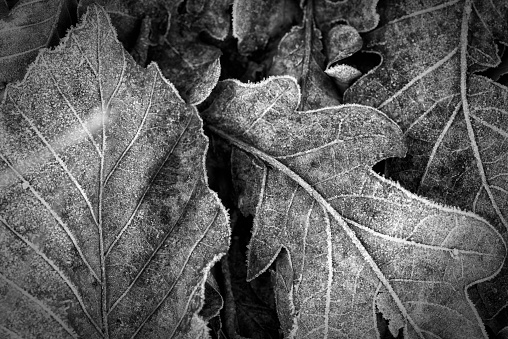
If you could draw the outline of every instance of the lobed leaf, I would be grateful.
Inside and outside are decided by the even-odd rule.
[[[344,105],[305,111],[296,111],[300,98],[299,87],[293,77],[274,77],[257,84],[243,84],[230,79],[219,83],[215,101],[202,115],[210,130],[252,156],[265,162],[266,166],[250,170],[258,173],[261,183],[243,178],[239,184],[253,185],[244,192],[258,192],[253,234],[248,252],[248,278],[252,280],[276,261],[276,298],[279,318],[286,337],[378,338],[376,312],[380,311],[389,322],[392,335],[397,336],[401,329],[405,338],[486,338],[487,334],[466,290],[471,286],[494,277],[503,265],[506,253],[506,244],[496,229],[475,214],[436,204],[417,196],[373,172],[370,167],[386,157],[403,156],[405,152],[402,133],[397,125],[382,113],[374,108],[358,105]],[[283,248],[287,251],[287,257],[280,253]]]
[[[428,2],[417,3],[403,1],[390,4],[385,14],[387,23],[366,36],[367,46],[383,56],[382,64],[353,85],[345,94],[345,102],[371,105],[380,109],[397,122],[408,139],[408,157],[403,160],[395,160],[390,163],[392,170],[391,176],[410,190],[439,202],[452,205],[475,212],[489,221],[507,240],[508,234],[508,206],[506,195],[508,188],[506,158],[508,154],[506,139],[508,135],[507,121],[508,88],[489,79],[472,73],[501,64],[495,41],[507,44],[508,28],[508,3],[504,1],[468,1]],[[496,280],[490,283],[478,285],[480,296],[475,298],[483,319],[489,319],[507,306],[508,267],[505,267]]]

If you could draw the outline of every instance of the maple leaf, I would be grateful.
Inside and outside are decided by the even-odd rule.
[[[250,155],[267,165],[252,168],[249,181],[243,177],[242,182],[258,188],[248,190],[258,199],[248,257],[248,280],[253,279],[265,270],[276,260],[277,269],[275,274],[277,309],[286,337],[377,338],[376,311],[380,311],[389,322],[389,329],[395,337],[401,329],[405,338],[425,338],[432,336],[447,338],[487,338],[484,327],[467,294],[467,289],[478,282],[495,277],[505,260],[506,246],[500,234],[484,220],[474,214],[436,204],[415,195],[373,172],[370,167],[386,157],[405,155],[403,136],[398,126],[381,112],[371,107],[356,105],[333,106],[307,111],[296,111],[300,98],[299,86],[293,77],[274,77],[257,84],[243,84],[234,80],[227,80],[219,83],[214,101],[202,115],[210,130]],[[275,260],[282,249],[287,250],[287,255]]]
[[[467,0],[437,3],[426,1],[416,4],[403,1],[387,3],[383,26],[365,36],[367,47],[383,56],[383,62],[377,68],[354,84],[345,94],[345,101],[370,105],[381,110],[397,122],[407,137],[409,152],[407,159],[390,161],[391,176],[413,191],[437,201],[473,211],[486,219],[508,238],[508,201],[505,196],[508,189],[506,158],[508,154],[506,139],[508,135],[508,123],[506,109],[508,102],[508,89],[490,79],[472,73],[501,64],[495,41],[508,44],[508,3],[504,1],[476,1]],[[508,305],[508,266],[496,279],[478,286],[480,294],[475,300],[484,319],[490,318]]]
[[[208,189],[203,160],[207,144],[196,108],[184,102],[172,84],[167,82],[156,65],[152,64],[145,70],[136,65],[117,39],[106,12],[97,6],[91,6],[78,27],[74,28],[56,49],[42,51],[22,82],[8,85],[0,109],[0,302],[0,332],[3,336],[53,338],[198,337],[208,337],[205,319],[217,314],[217,305],[200,315],[205,283],[211,267],[229,247],[229,230],[227,214],[214,193]]]
[[[60,37],[64,35],[65,31],[70,25],[76,21],[75,14],[77,4],[75,0],[43,0],[39,1],[21,0],[11,9],[5,17],[0,14],[0,83],[7,83],[22,79],[26,71],[29,64],[34,61],[40,49],[44,48],[56,43]]]

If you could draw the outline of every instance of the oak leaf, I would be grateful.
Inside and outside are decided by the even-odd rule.
[[[22,82],[8,85],[0,109],[0,325],[1,336],[52,338],[123,338],[127,337],[160,338],[209,337],[204,314],[199,314],[203,304],[204,287],[212,265],[226,252],[229,245],[228,217],[214,192],[208,189],[203,160],[208,145],[196,108],[184,102],[172,84],[165,79],[155,63],[144,69],[137,66],[118,41],[106,12],[98,6],[91,6],[78,27],[73,28],[57,49],[42,51]],[[216,314],[219,306],[208,307],[207,319]]]
[[[501,64],[496,42],[508,44],[508,3],[504,1],[479,1],[465,0],[440,3],[425,1],[417,4],[409,1],[391,2],[384,14],[384,25],[364,36],[367,48],[382,55],[383,61],[378,67],[355,83],[345,94],[345,102],[371,105],[381,110],[397,122],[407,137],[409,153],[405,160],[390,160],[391,176],[412,191],[440,202],[473,211],[486,219],[508,240],[508,183],[506,179],[508,148],[506,141],[508,134],[508,121],[506,108],[508,104],[508,88],[488,78],[473,73]],[[476,299],[482,319],[490,318],[508,306],[508,265],[496,279],[477,286],[480,294]]]
[[[504,261],[507,248],[501,235],[483,219],[472,213],[436,204],[415,195],[372,171],[370,166],[387,157],[404,156],[405,150],[401,130],[393,121],[376,109],[360,105],[345,105],[298,112],[300,93],[296,80],[291,77],[274,77],[257,84],[243,84],[234,80],[227,80],[219,83],[214,101],[202,115],[210,131],[252,156],[251,164],[260,168],[251,171],[251,180],[242,179],[243,184],[257,186],[257,205],[248,256],[248,279],[253,279],[263,272],[275,261],[277,269],[274,277],[279,318],[286,337],[378,338],[376,312],[380,312],[389,322],[389,329],[395,337],[401,330],[405,338],[487,338],[482,322],[467,293],[468,287],[496,276]],[[259,167],[259,159],[267,165]]]

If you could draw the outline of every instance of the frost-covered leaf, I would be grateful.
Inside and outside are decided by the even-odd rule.
[[[229,10],[232,0],[187,0],[186,5],[187,11],[193,21],[193,27],[195,27],[198,32],[205,31],[214,38],[220,40],[224,40],[228,35],[230,28],[230,22],[231,20]]]
[[[386,5],[386,24],[366,36],[367,47],[381,54],[383,58],[382,64],[369,74],[358,81],[345,93],[345,100],[377,107],[397,122],[407,137],[409,150],[408,157],[402,161],[394,160],[390,163],[393,177],[411,190],[440,202],[457,206],[477,213],[486,219],[508,240],[508,182],[507,178],[508,136],[508,88],[485,77],[476,75],[471,72],[497,66],[500,62],[495,41],[508,44],[508,2],[503,0],[493,1],[479,1],[464,0],[437,3],[433,1],[414,2],[410,1],[393,1]],[[482,302],[478,300],[480,313],[484,319],[490,318],[508,304],[508,267],[505,267],[497,279],[478,286]]]
[[[352,55],[360,50],[363,45],[363,41],[358,31],[354,28],[352,26],[339,24],[335,26],[327,33],[325,47],[326,45],[326,55],[328,59],[328,62],[327,69],[333,64]]]
[[[312,6],[305,7],[304,25],[300,26],[295,26],[284,36],[279,44],[277,51],[273,59],[272,65],[268,73],[270,75],[289,75],[296,78],[302,89],[302,96],[301,109],[309,109],[340,104],[338,92],[331,78],[324,73],[325,65],[325,57],[321,52],[323,48],[321,40],[321,32],[314,26]]]
[[[229,239],[227,216],[216,195],[208,189],[203,160],[207,144],[196,109],[183,101],[172,84],[166,81],[154,63],[145,70],[137,66],[118,41],[106,13],[97,6],[91,6],[80,25],[71,31],[58,48],[41,52],[22,83],[7,86],[0,111],[0,336],[51,338],[124,338],[134,336],[142,338],[167,338],[208,337],[206,323],[199,313],[203,303],[203,291],[210,268],[227,250]]]
[[[378,336],[376,312],[380,312],[389,322],[389,329],[395,337],[401,329],[405,338],[487,338],[483,325],[466,291],[469,287],[496,275],[505,261],[506,247],[500,234],[484,220],[474,214],[435,204],[417,196],[373,172],[369,167],[388,156],[404,156],[403,135],[396,124],[375,108],[358,105],[335,106],[306,111],[296,111],[301,96],[295,79],[290,77],[275,77],[257,84],[244,84],[231,80],[218,83],[216,100],[202,115],[212,132],[222,137],[252,156],[265,162],[266,166],[260,168],[262,181],[259,187],[253,234],[249,249],[248,279],[253,279],[268,268],[284,247],[289,256],[277,262],[276,297],[281,323],[287,337],[374,338]]]
[[[264,0],[234,0],[232,17],[233,21],[232,27],[233,31],[233,36],[238,39],[238,48],[240,53],[247,54],[254,52],[265,47],[270,39],[280,36],[298,20],[302,17],[297,1],[277,0],[266,1]]]
[[[40,49],[47,47],[58,42],[59,39],[64,36],[65,32],[76,20],[76,8],[77,4],[75,0],[21,0],[15,5],[5,17],[0,17],[0,84],[11,82],[22,79],[27,70],[28,65],[34,61]]]
[[[248,282],[246,279],[247,275],[245,251],[246,241],[238,237],[232,240],[230,249],[227,257],[230,273],[232,293],[234,297],[234,304],[236,307],[236,320],[238,324],[238,333],[244,337],[254,339],[274,339],[278,338],[279,330],[279,324],[273,302],[273,289],[270,283],[270,277],[268,274],[257,280]],[[245,226],[237,223],[235,227],[243,227]],[[241,242],[245,242],[242,246]]]
[[[376,11],[376,6],[379,0],[347,0],[343,1],[317,0],[310,1],[308,0],[307,3],[314,3],[315,11],[315,20],[320,29],[327,32],[335,25],[340,22],[346,22],[360,32],[366,32],[375,28],[378,24],[379,20],[379,16]]]
[[[219,48],[202,41],[200,34],[205,27],[206,19],[200,20],[203,15],[210,17],[211,4],[207,4],[200,12],[194,13],[198,8],[192,8],[187,12],[171,18],[171,25],[168,31],[159,44],[154,46],[151,51],[150,57],[158,63],[164,75],[173,83],[187,103],[197,104],[204,101],[218,81],[221,69],[219,59],[221,52]],[[222,18],[218,19],[229,32],[229,16],[221,6],[215,9],[220,11]],[[224,1],[218,1],[218,5],[224,6]]]
[[[138,63],[144,66],[147,59],[157,63],[165,77],[173,83],[186,102],[196,105],[205,100],[217,82],[221,71],[219,60],[221,52],[218,48],[208,43],[204,43],[200,37],[201,32],[206,32],[216,39],[225,40],[230,27],[229,0],[220,0],[208,1],[196,0],[186,2],[185,10],[181,10],[182,0],[154,0],[138,2],[133,2],[118,0],[81,0],[79,10],[84,11],[90,4],[97,3],[103,6],[111,17],[113,24],[119,33],[119,38]]]

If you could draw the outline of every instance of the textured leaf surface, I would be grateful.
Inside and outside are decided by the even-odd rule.
[[[377,69],[360,80],[346,93],[345,100],[374,106],[380,109],[396,121],[401,127],[408,139],[409,155],[404,161],[393,161],[393,177],[411,190],[440,202],[457,206],[477,213],[485,218],[507,237],[508,225],[508,182],[507,178],[508,134],[508,89],[492,80],[470,73],[500,64],[495,39],[507,44],[508,28],[508,3],[504,1],[468,1],[436,2],[426,1],[417,5],[409,2],[393,2],[386,14],[388,23],[366,37],[368,47],[382,54],[383,62]],[[483,299],[481,313],[483,317],[490,318],[506,305],[508,298],[508,266],[495,282],[479,285]]]
[[[308,109],[322,107],[332,105],[336,105],[340,103],[336,88],[332,80],[324,73],[325,63],[325,57],[322,53],[323,46],[321,42],[321,32],[315,27],[312,3],[305,7],[305,13],[302,26],[294,26],[282,39],[274,56],[272,65],[268,73],[270,75],[289,75],[296,78],[302,89],[301,109]]]
[[[233,23],[232,27],[233,31],[233,36],[238,39],[238,48],[241,53],[248,54],[265,47],[269,41],[279,35],[279,36],[298,19],[302,16],[296,1],[276,0],[271,1],[255,0],[234,0],[233,5]]]
[[[0,110],[0,284],[0,336],[51,338],[159,338],[207,337],[206,324],[197,312],[201,309],[205,282],[211,266],[227,250],[229,239],[227,216],[217,197],[207,187],[203,158],[207,145],[195,107],[185,103],[172,85],[163,78],[157,66],[152,64],[145,70],[137,66],[118,41],[106,13],[93,5],[79,27],[73,29],[59,48],[40,54],[22,83],[8,86]]]
[[[40,0],[36,1],[28,0],[21,0],[12,9],[7,16],[0,21],[0,83],[4,82],[7,83],[22,79],[26,71],[29,64],[34,61],[40,49],[47,47],[51,44],[56,42],[65,34],[65,30],[70,27],[75,19],[76,5],[76,0]]]
[[[395,336],[401,328],[406,338],[487,338],[482,323],[467,295],[467,287],[493,277],[503,265],[506,249],[501,235],[484,220],[471,213],[435,204],[418,197],[374,173],[370,168],[376,162],[387,157],[404,155],[403,136],[397,125],[378,110],[361,105],[345,105],[306,111],[295,111],[299,104],[299,89],[293,77],[275,77],[258,84],[242,84],[236,81],[219,82],[217,99],[203,115],[211,130],[251,155],[268,163],[263,167],[249,256],[248,278],[252,279],[265,270],[275,259],[282,248],[287,250],[288,258],[277,261],[276,296],[280,321],[287,337],[377,338],[376,312],[380,311],[390,324],[390,329]]]
[[[315,13],[316,22],[320,28],[326,32],[339,22],[345,21],[359,32],[366,32],[375,28],[378,24],[379,20],[379,16],[376,11],[376,6],[379,0],[349,0],[341,1],[319,0],[313,0],[316,14]]]

